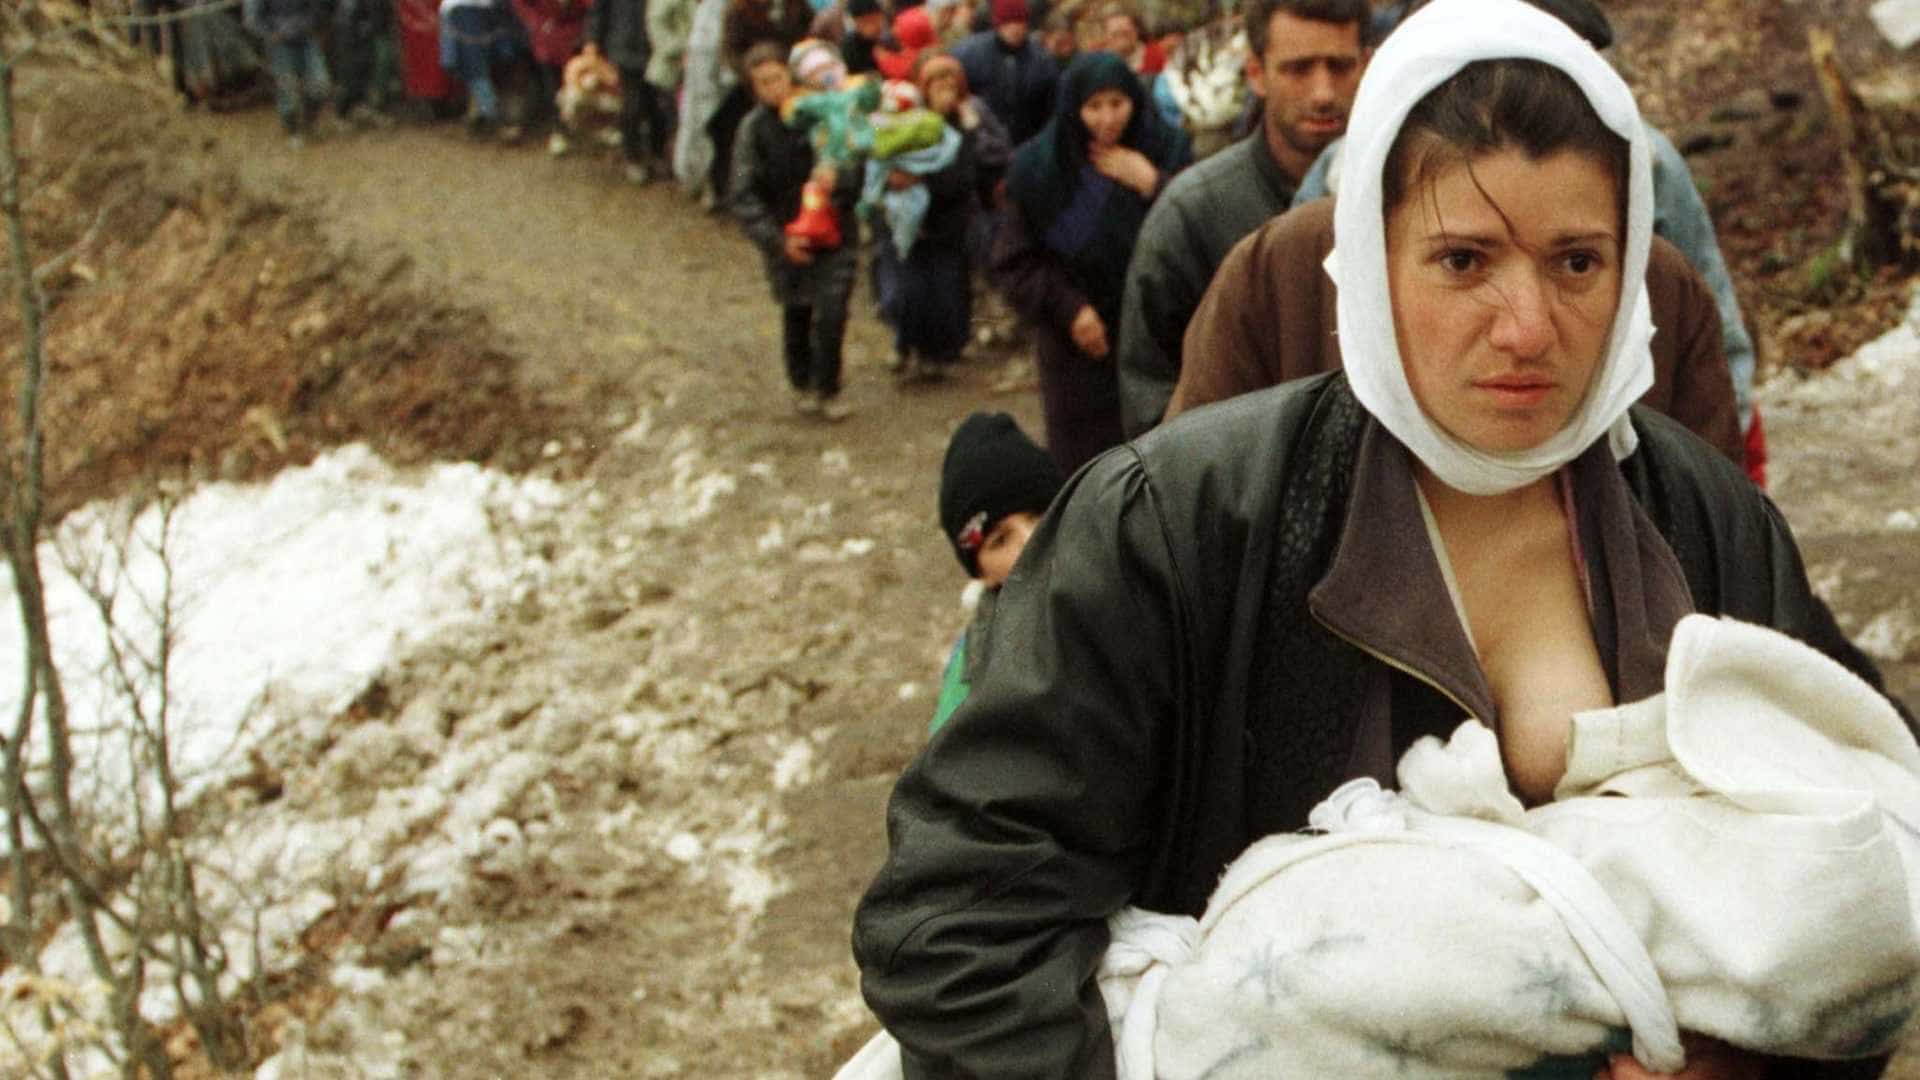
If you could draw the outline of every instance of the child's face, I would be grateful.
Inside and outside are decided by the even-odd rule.
[[[1039,519],[1039,514],[1022,511],[1005,515],[987,532],[977,557],[981,579],[988,587],[996,588],[1004,584]]]
[[[793,87],[792,74],[784,63],[768,60],[754,67],[750,73],[752,91],[757,101],[771,108],[776,108],[783,104],[791,94]]]

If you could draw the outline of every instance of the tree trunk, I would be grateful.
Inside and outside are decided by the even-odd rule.
[[[1848,200],[1848,221],[1837,251],[1855,269],[1865,273],[1890,264],[1913,268],[1920,253],[1920,237],[1915,237],[1912,226],[1920,219],[1920,171],[1899,160],[1884,117],[1868,106],[1840,66],[1832,33],[1816,26],[1808,30],[1809,51],[1842,151]]]

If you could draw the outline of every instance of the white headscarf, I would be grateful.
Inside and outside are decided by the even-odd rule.
[[[1631,91],[1607,62],[1560,20],[1520,0],[1435,0],[1400,25],[1375,53],[1359,86],[1346,138],[1344,173],[1335,210],[1335,248],[1324,264],[1338,286],[1337,321],[1344,366],[1358,400],[1447,485],[1472,495],[1511,491],[1555,471],[1607,434],[1616,459],[1625,457],[1638,445],[1626,411],[1654,382],[1649,343],[1654,331],[1644,282],[1652,224],[1652,184],[1649,147]],[[1396,339],[1388,285],[1382,179],[1386,158],[1410,110],[1430,91],[1473,61],[1508,58],[1540,60],[1570,75],[1606,126],[1631,144],[1625,242],[1621,265],[1622,295],[1605,353],[1578,412],[1563,429],[1532,450],[1496,453],[1479,450],[1445,433],[1416,403],[1406,377]]]

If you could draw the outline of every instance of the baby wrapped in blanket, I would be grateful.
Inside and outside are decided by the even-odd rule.
[[[1690,615],[1674,633],[1661,696],[1575,716],[1566,772],[1553,803],[1526,811],[1509,792],[1493,734],[1470,720],[1446,744],[1424,739],[1400,760],[1397,795],[1364,780],[1347,784],[1313,812],[1315,833],[1271,836],[1232,863],[1199,921],[1126,909],[1117,914],[1101,975],[1123,1078],[1389,1076],[1498,1077],[1554,1057],[1604,1049],[1619,1030],[1630,1030],[1635,1056],[1659,1072],[1681,1068],[1680,1030],[1699,1032],[1760,1053],[1827,1060],[1884,1054],[1897,1045],[1920,996],[1920,749],[1886,699],[1827,657],[1771,629]],[[847,1079],[899,1076],[898,1052],[882,1034],[838,1075]]]

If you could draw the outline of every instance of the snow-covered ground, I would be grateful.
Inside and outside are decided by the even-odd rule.
[[[157,657],[163,598],[172,626],[167,701],[175,771],[197,786],[244,762],[249,740],[290,715],[333,713],[347,706],[399,651],[430,638],[451,621],[481,615],[539,584],[541,563],[498,526],[549,513],[568,496],[552,482],[515,479],[468,464],[437,465],[402,475],[357,444],[327,454],[307,467],[286,471],[264,486],[212,484],[190,493],[167,516],[151,503],[134,516],[123,502],[91,506],[69,517],[41,550],[50,630],[74,730],[86,737],[78,752],[80,774],[95,795],[124,788],[127,774],[123,728],[132,708],[122,671],[142,689],[142,712],[157,719],[158,684],[140,659],[114,660],[99,603],[109,596],[122,656]],[[7,617],[0,620],[0,657],[24,655],[10,575],[3,578]],[[0,690],[0,717],[17,715],[21,687],[10,671]]]
[[[263,485],[211,484],[185,495],[168,513],[119,501],[91,506],[70,516],[40,550],[50,629],[76,742],[75,792],[84,812],[113,831],[127,825],[130,725],[136,715],[157,727],[163,701],[153,662],[167,624],[166,718],[174,768],[190,798],[249,767],[248,749],[285,724],[326,719],[348,707],[396,657],[459,622],[485,617],[540,586],[548,564],[519,541],[527,525],[578,494],[542,480],[514,478],[465,463],[398,472],[362,446],[347,446]],[[279,965],[298,933],[333,904],[316,886],[331,859],[352,843],[371,842],[353,823],[320,821],[257,832],[238,828],[215,863],[277,884],[274,896],[226,875],[205,882],[218,907],[230,906],[237,892],[253,892],[254,935],[233,935],[234,978]],[[24,643],[11,576],[0,577],[7,615],[0,619],[0,656],[12,659],[0,689],[0,717],[19,714]],[[92,976],[76,934],[62,933],[48,946],[42,963],[49,978],[86,987]],[[173,1003],[161,989],[150,994],[149,1016],[173,1015]],[[17,971],[0,980],[0,992],[12,1001]],[[45,738],[36,732],[35,756],[44,760]]]
[[[178,763],[204,798],[195,847],[206,905],[225,929],[228,994],[249,978],[320,960],[328,1004],[323,1015],[287,1023],[261,1075],[419,1076],[418,1051],[401,1036],[467,977],[493,984],[556,927],[536,918],[524,929],[489,920],[488,882],[534,880],[576,894],[670,876],[713,894],[715,964],[751,965],[744,943],[757,917],[784,886],[763,867],[771,839],[783,830],[776,793],[807,778],[815,742],[763,734],[764,722],[790,713],[801,693],[777,681],[744,695],[698,679],[699,655],[650,666],[633,646],[616,640],[599,653],[583,633],[541,631],[549,618],[570,629],[591,612],[656,621],[697,653],[700,633],[672,603],[639,595],[634,562],[667,533],[698,537],[706,519],[737,496],[739,478],[716,468],[683,433],[654,433],[643,418],[615,439],[615,452],[643,455],[665,475],[614,507],[592,484],[521,479],[463,464],[397,471],[360,446],[343,448],[261,486],[213,484],[185,496],[172,514],[163,561],[159,512],[95,505],[73,515],[42,549],[57,656],[85,744],[89,805],[105,817],[125,808],[125,696],[115,692],[99,617],[73,565],[119,584],[123,630],[152,646],[139,601],[171,588],[175,625],[171,677]],[[321,926],[338,928],[382,910],[376,934],[396,952],[429,958],[417,967],[311,938]],[[47,976],[98,997],[78,934],[67,927],[41,955]],[[18,972],[0,976],[8,1022],[23,1033],[35,1027]],[[555,655],[531,665],[503,655],[503,641],[555,641]],[[753,756],[747,769],[706,760],[717,730]],[[149,973],[148,1016],[175,1014],[164,967]],[[0,650],[19,655],[19,628],[0,618]],[[97,1055],[70,1055],[76,1076],[101,1072]],[[645,808],[620,792],[640,781],[658,801]],[[17,709],[17,684],[0,689],[0,716]],[[622,682],[596,685],[581,673],[589,665]],[[10,1047],[0,1034],[0,1074]]]

